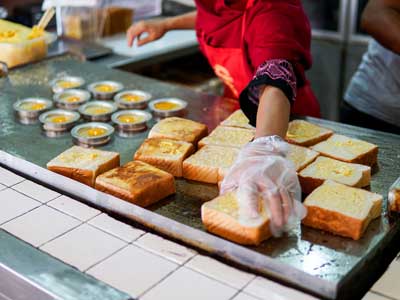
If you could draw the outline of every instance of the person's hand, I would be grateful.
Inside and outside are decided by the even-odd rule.
[[[131,47],[136,36],[138,40],[136,45],[140,46],[158,39],[162,37],[167,31],[166,21],[162,19],[158,20],[154,20],[140,21],[131,25],[127,32],[127,40],[129,47]],[[142,34],[146,34],[145,38]]]
[[[286,158],[289,148],[287,143],[277,136],[268,136],[259,138],[245,146],[240,152],[236,160],[221,184],[220,194],[236,191],[239,207],[239,221],[245,222],[260,219],[260,204],[264,206],[270,217],[270,228],[273,235],[278,237],[283,232],[289,230],[300,222],[299,221],[306,216],[306,209],[301,203],[301,190],[295,168],[292,162]]]

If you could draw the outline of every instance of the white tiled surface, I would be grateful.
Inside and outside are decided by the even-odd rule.
[[[147,233],[135,242],[136,245],[161,256],[171,260],[179,264],[183,264],[197,253],[195,251],[183,246],[165,239],[159,236],[149,233]]]
[[[2,225],[3,229],[33,245],[33,246],[37,247],[64,233],[80,224],[81,222],[56,210],[47,206],[41,206],[7,223]]]
[[[1,224],[25,213],[33,209],[41,204],[40,202],[34,200],[11,189],[7,189],[0,192],[0,224]]]
[[[109,256],[126,245],[123,241],[86,224],[83,224],[78,227],[57,238],[41,247],[42,250],[45,251],[80,270],[85,270]]]
[[[385,273],[374,285],[371,289],[373,291],[385,296],[394,298],[395,299],[400,299],[400,263],[397,259],[391,263],[388,269]]]
[[[49,202],[47,205],[52,207],[62,212],[78,219],[82,221],[86,221],[92,218],[101,213],[102,212],[98,210],[86,205],[71,198],[63,195]]]
[[[142,297],[143,300],[161,300],[165,299],[184,300],[190,299],[191,300],[218,299],[223,300],[227,300],[231,298],[236,294],[236,290],[217,281],[211,279],[188,268],[182,267],[164,280]]]
[[[169,261],[133,245],[128,246],[109,258],[92,268],[87,272],[91,275],[119,289],[128,293],[134,297],[137,297],[156,284],[162,279],[177,268],[177,265]]]
[[[209,257],[201,255],[198,255],[195,257],[186,264],[186,266],[196,271],[204,274],[212,278],[222,282],[237,289],[242,289],[246,285],[253,279],[255,278],[255,275],[248,273],[244,272],[229,266]]]
[[[45,203],[56,198],[56,197],[60,196],[60,194],[47,188],[28,180],[23,181],[23,182],[17,184],[12,188],[34,199],[43,203]]]
[[[143,231],[132,227],[113,218],[103,213],[90,220],[88,223],[100,229],[121,239],[127,242],[131,242],[135,240],[145,233]]]
[[[0,183],[8,187],[16,184],[26,179],[9,171],[1,167],[0,168]]]
[[[260,277],[256,277],[249,285],[245,287],[244,292],[260,299],[271,300],[271,299],[288,300],[294,300],[292,299],[301,300],[316,300],[316,298],[293,289],[291,289],[267,279]]]
[[[238,294],[231,300],[258,300],[258,298],[254,298],[254,297],[242,292]]]
[[[257,300],[267,299],[276,300],[294,300],[316,299],[310,296],[283,286],[266,279],[242,272],[205,256],[199,255],[194,251],[153,234],[149,234],[120,222],[88,206],[47,189],[28,181],[0,167],[0,225],[21,238],[36,245],[44,244],[41,249],[93,276],[140,299],[183,299],[208,299]],[[400,276],[400,260],[393,262],[385,274],[365,296],[362,300],[400,300],[399,280]]]
[[[362,300],[387,300],[389,299],[385,297],[380,295],[373,292],[368,292],[363,298]]]

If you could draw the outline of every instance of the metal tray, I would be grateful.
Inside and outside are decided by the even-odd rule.
[[[91,63],[83,63],[62,57],[11,71],[8,79],[0,79],[0,164],[19,171],[81,200],[126,217],[168,236],[204,250],[229,263],[264,275],[280,282],[328,299],[358,299],[366,292],[400,250],[400,219],[397,214],[392,220],[385,216],[372,222],[362,240],[354,241],[305,227],[292,231],[286,237],[270,239],[258,247],[246,247],[235,244],[205,232],[200,219],[200,205],[218,195],[216,186],[177,180],[177,194],[166,199],[147,209],[141,208],[111,196],[102,193],[67,178],[43,169],[48,161],[72,145],[71,138],[48,139],[41,134],[40,126],[27,127],[17,123],[12,116],[12,100],[30,95],[49,97],[51,92],[43,78],[52,78],[59,72],[66,71],[71,74],[77,72],[89,82],[111,78],[122,83],[129,89],[151,90],[155,97],[177,97],[188,101],[188,118],[206,123],[211,130],[232,112],[234,104],[228,100],[207,95],[195,93],[191,90],[162,83],[153,80],[119,71],[106,69]],[[389,187],[399,175],[400,140],[398,136],[311,118],[312,121],[334,130],[338,133],[369,141],[379,145],[379,170],[375,170],[371,184],[371,191],[383,194],[386,198]],[[130,161],[135,151],[147,135],[147,130],[127,139],[116,136],[108,145],[100,149],[118,151],[121,155],[121,164]],[[151,120],[149,128],[155,123]]]

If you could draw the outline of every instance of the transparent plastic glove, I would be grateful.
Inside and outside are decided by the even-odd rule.
[[[239,221],[248,222],[254,221],[260,218],[260,199],[269,214],[271,220],[270,225],[271,232],[274,236],[278,236],[296,226],[299,222],[306,214],[306,210],[301,201],[301,190],[295,168],[292,162],[286,158],[289,148],[287,143],[277,136],[268,136],[259,138],[245,146],[240,152],[235,162],[222,182],[221,187],[220,194],[236,191],[239,207]]]

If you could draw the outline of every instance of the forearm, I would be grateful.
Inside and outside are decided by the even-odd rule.
[[[271,86],[266,86],[263,90],[260,95],[259,104],[257,113],[256,130],[256,138],[259,137],[271,135],[277,135],[283,138],[285,137],[288,127],[289,118],[290,114],[290,104],[287,98],[283,92],[278,88]]]
[[[381,44],[395,53],[400,54],[400,4],[398,0],[371,0],[368,4],[363,13],[361,23],[362,28]]]
[[[165,23],[166,27],[167,30],[184,29],[194,29],[196,20],[197,11],[193,11],[193,12],[188,13],[174,17],[172,17],[165,19]]]

